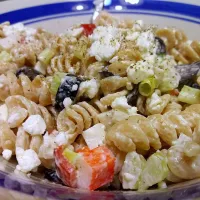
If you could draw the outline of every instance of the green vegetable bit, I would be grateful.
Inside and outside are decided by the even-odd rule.
[[[76,161],[79,156],[80,158],[80,155],[79,154],[74,152],[67,148],[63,151],[63,155],[71,164],[75,164]]]
[[[139,187],[138,188],[140,191],[148,189],[148,187],[149,187],[161,182],[162,181],[167,177],[169,169],[168,170],[167,161],[167,156],[161,152],[159,151],[157,151],[157,152],[150,156],[147,161],[144,170],[142,171],[139,183]]]
[[[189,104],[196,104],[200,103],[200,90],[198,89],[193,88],[185,85],[181,90],[179,94],[178,99],[181,103],[182,102]]]
[[[56,94],[61,83],[63,78],[66,76],[66,73],[56,72],[58,73],[55,73],[54,77],[53,75],[53,80],[52,80],[50,88],[50,92],[54,95],[56,95]]]
[[[159,87],[158,86],[157,81],[155,78],[156,77],[150,77],[142,81],[139,85],[139,93],[144,96],[149,96],[154,92],[155,88]]]
[[[38,60],[45,64],[46,65],[48,65],[55,54],[55,51],[51,49],[47,48],[41,52],[38,57]]]

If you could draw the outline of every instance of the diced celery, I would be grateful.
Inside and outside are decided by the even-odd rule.
[[[124,164],[120,173],[120,174],[122,181],[122,185],[124,189],[138,189],[138,182],[143,169],[146,163],[146,161],[143,157],[143,156],[138,154],[135,152],[131,152],[126,155],[126,156]]]
[[[188,86],[185,85],[180,92],[178,98],[179,101],[182,102],[190,104],[196,104],[200,103],[200,90],[198,89],[192,88]]]
[[[168,81],[163,81],[159,86],[160,91],[163,92],[171,91],[171,90],[175,89],[174,84],[172,82]]]
[[[7,52],[6,51],[2,51],[0,54],[0,61],[9,62],[12,60],[12,56]]]
[[[53,95],[57,95],[56,94],[61,83],[63,77],[64,78],[66,75],[66,73],[62,73],[58,72],[53,76],[53,79],[51,83],[50,90],[50,91]]]
[[[157,85],[157,79],[156,81],[155,77],[150,77],[142,81],[139,85],[139,91],[141,95],[145,96],[149,96],[153,93],[155,88],[159,85]]]
[[[166,155],[159,151],[149,157],[146,163],[146,165],[143,171],[142,171],[138,189],[140,190],[144,190],[153,185],[158,183],[162,181],[167,177],[168,173],[167,159]]]
[[[38,57],[38,60],[45,64],[46,65],[48,65],[55,54],[55,51],[51,49],[47,48],[41,52]]]

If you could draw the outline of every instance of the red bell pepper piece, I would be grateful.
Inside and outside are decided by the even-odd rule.
[[[83,29],[83,34],[87,36],[91,35],[96,27],[95,24],[82,24],[81,26]]]

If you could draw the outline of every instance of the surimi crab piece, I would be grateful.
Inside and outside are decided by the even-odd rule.
[[[78,153],[82,155],[84,162],[84,164],[88,171],[88,175],[85,171],[85,170],[81,164],[80,162],[80,166],[78,173],[78,181],[77,183],[78,187],[85,188],[85,189],[94,190],[108,183],[112,182],[114,175],[115,158],[111,151],[106,147],[105,146],[101,146],[91,150],[87,147],[81,148],[83,149],[78,150]],[[83,181],[83,180],[87,180],[88,182]]]
[[[72,187],[76,187],[76,177],[77,175],[75,167],[72,163],[70,163],[68,159],[66,159],[63,153],[64,149],[63,146],[59,146],[59,147],[55,149],[54,154],[55,155],[56,171],[58,176],[63,182],[65,184],[68,186]]]
[[[76,152],[73,152],[68,149],[65,149],[61,146],[55,150],[55,156],[57,173],[60,178],[67,186],[85,189],[94,190],[104,185],[109,183],[113,180],[114,174],[115,158],[111,151],[107,147],[103,146],[98,147],[92,150],[91,151],[88,147],[84,147]]]

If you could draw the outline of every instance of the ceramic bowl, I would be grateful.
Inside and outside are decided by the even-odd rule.
[[[133,200],[176,200],[195,199],[200,197],[200,180],[189,181],[179,184],[173,185],[166,189],[158,190],[150,190],[145,192],[123,191],[96,191],[90,192],[82,190],[70,188],[48,182],[38,175],[34,175],[29,178],[21,174],[14,173],[15,167],[15,161],[10,161],[8,162],[0,158],[0,187],[5,188],[12,194],[13,190],[40,198],[65,200],[74,200],[78,199],[83,200]],[[9,21],[12,23],[23,22],[25,25],[33,27],[42,27],[54,33],[64,31],[68,27],[76,23],[89,22],[94,9],[93,1],[89,0],[67,0],[69,1],[61,0],[12,0],[10,1],[4,1],[0,3],[0,22]],[[147,24],[153,24],[161,27],[168,26],[180,28],[185,31],[189,38],[200,40],[200,0],[114,0],[105,0],[105,9],[111,13],[123,17],[127,17],[135,19],[142,19]],[[1,199],[5,199],[5,197],[1,191],[2,195]],[[12,198],[17,198],[14,194]]]

